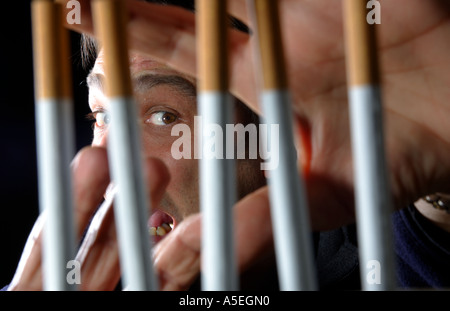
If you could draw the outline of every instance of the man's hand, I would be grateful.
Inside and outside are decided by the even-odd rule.
[[[80,288],[84,290],[113,290],[120,279],[120,271],[114,218],[112,205],[105,204],[97,211],[110,182],[107,153],[104,148],[87,147],[80,151],[72,164],[74,183],[76,233],[79,241],[84,234],[84,240],[81,246],[76,259],[81,262],[81,278],[82,282]],[[41,265],[42,247],[42,229],[45,221],[41,215],[34,227],[27,241],[16,272],[8,290],[42,290],[42,269]],[[154,158],[147,160],[145,164],[147,177],[151,175],[148,185],[152,205],[156,206],[159,202],[170,179],[169,173],[162,161]]]
[[[444,0],[398,0],[381,2],[381,25],[376,26],[378,31],[385,124],[386,149],[392,194],[395,206],[399,208],[414,201],[426,193],[449,191],[450,164],[447,160],[450,149],[450,126],[445,116],[450,114],[450,87],[450,59],[447,54],[450,49],[450,4]],[[279,1],[289,83],[292,95],[299,140],[299,166],[304,170],[313,229],[331,229],[354,221],[353,195],[354,189],[349,120],[341,1],[317,0],[313,1],[286,0]],[[195,76],[196,72],[195,29],[195,19],[193,14],[184,9],[128,0],[129,20],[128,24],[130,48],[166,63],[180,71]],[[230,35],[231,91],[253,109],[259,111],[251,38],[247,34],[234,30]],[[248,16],[245,1],[230,0],[229,13],[255,28]],[[78,31],[93,34],[89,3],[82,1],[82,25],[67,25]]]
[[[76,199],[76,206],[75,213],[77,237],[80,238],[96,209],[103,199],[103,195],[109,183],[109,174],[107,164],[104,160],[105,155],[105,151],[99,148],[88,148],[79,152],[77,156],[72,163],[74,182],[74,196]],[[45,220],[45,214],[41,214],[34,227],[27,241],[17,269],[8,290],[42,290],[42,270],[41,266],[42,246],[42,230]]]
[[[81,264],[81,290],[113,290],[117,285],[121,275],[116,230],[111,197],[107,197],[104,203],[97,209],[110,182],[106,149],[87,147],[78,154],[72,164],[76,202],[75,214],[78,240],[84,233],[84,238],[76,258]],[[155,247],[153,254],[155,269],[162,290],[187,290],[200,274],[201,214],[195,214],[183,221]],[[240,272],[245,272],[259,259],[273,254],[271,221],[266,186],[242,200],[235,206],[235,238],[237,242],[237,252]],[[27,242],[17,270],[8,290],[42,290],[41,246],[42,234],[42,226],[45,220],[41,216],[36,223]],[[169,172],[163,162],[153,158],[146,161],[146,170],[152,205],[157,207],[170,180]]]

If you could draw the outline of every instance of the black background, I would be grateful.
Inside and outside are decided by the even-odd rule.
[[[28,235],[38,214],[37,177],[35,139],[34,98],[30,1],[19,0],[17,1],[3,1],[0,7],[1,46],[0,51],[0,141],[1,145],[0,160],[0,288],[9,283],[13,275]],[[76,124],[76,151],[89,144],[92,138],[90,123],[85,117],[89,111],[87,101],[87,91],[85,83],[85,77],[88,71],[81,66],[79,47],[80,35],[71,31],[71,59],[73,74],[73,83]]]

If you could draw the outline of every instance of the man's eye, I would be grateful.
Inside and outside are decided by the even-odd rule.
[[[100,127],[101,128],[109,124],[110,122],[110,117],[108,113],[103,111],[97,111],[99,112],[95,112],[95,118],[96,124],[95,122],[96,127]]]
[[[172,123],[176,121],[178,118],[175,114],[165,111],[157,111],[159,112],[154,112],[147,121],[148,122],[157,125],[167,125]]]

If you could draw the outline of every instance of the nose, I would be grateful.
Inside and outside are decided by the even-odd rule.
[[[100,147],[107,148],[107,146],[108,132],[106,131],[100,135],[94,135],[93,142],[92,140],[91,146],[96,147]]]

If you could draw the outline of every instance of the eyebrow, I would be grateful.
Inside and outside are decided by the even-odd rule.
[[[150,89],[159,85],[167,85],[173,87],[184,95],[196,97],[196,89],[195,85],[188,80],[181,76],[177,75],[168,75],[153,73],[145,73],[133,78],[133,83],[135,92],[142,92],[150,90]],[[87,84],[89,88],[98,88],[103,91],[104,79],[103,75],[91,72],[86,79]]]

